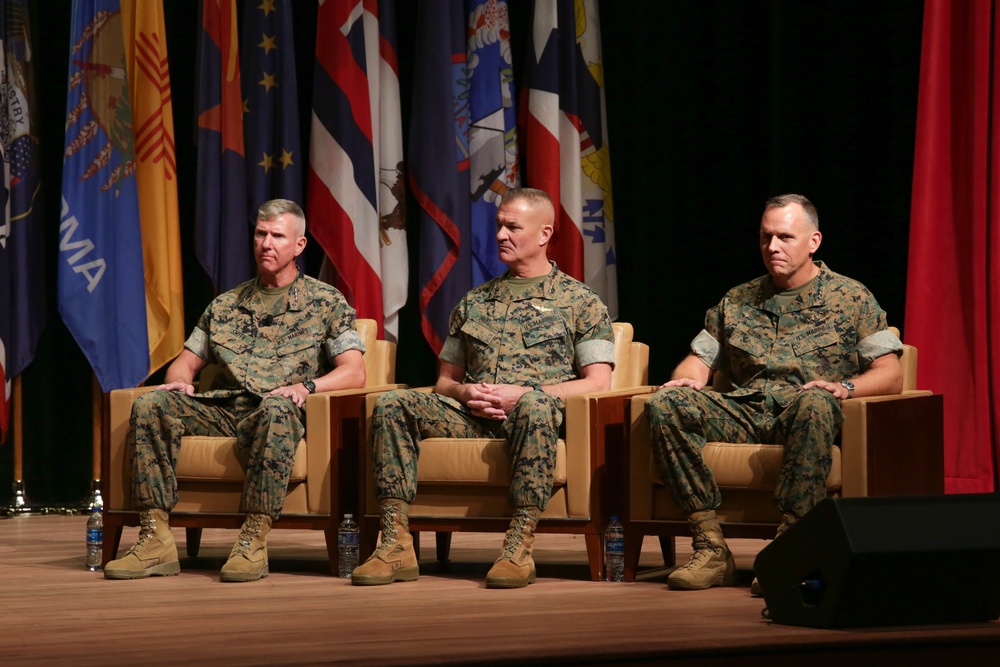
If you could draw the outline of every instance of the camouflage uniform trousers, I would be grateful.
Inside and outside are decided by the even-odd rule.
[[[236,437],[236,455],[246,475],[240,506],[244,512],[265,514],[277,519],[283,506],[296,450],[305,430],[300,411],[289,399],[282,397],[261,397],[251,394],[222,398],[191,396],[172,391],[154,390],[140,395],[134,403],[130,420],[129,445],[134,453],[133,468],[133,501],[136,509],[163,509],[169,511],[178,503],[178,487],[175,472],[183,435]]]
[[[375,476],[375,496],[380,501],[389,498],[412,502],[417,492],[417,469],[421,439],[435,437],[473,438],[477,437],[506,438],[511,459],[511,485],[509,491],[509,502],[512,508],[533,506],[545,510],[551,496],[558,438],[564,417],[565,405],[563,400],[542,392],[532,391],[524,394],[506,420],[500,421],[476,417],[463,408],[433,393],[411,390],[394,390],[379,397],[372,418],[372,447]]]
[[[706,442],[757,443],[784,444],[785,450],[774,498],[780,510],[795,522],[826,496],[826,481],[832,465],[832,446],[843,422],[843,413],[839,401],[829,392],[817,387],[799,392],[784,409],[771,397],[761,395],[741,396],[681,387],[670,387],[659,390],[647,403],[645,410],[650,423],[653,454],[663,480],[670,488],[678,505],[687,513],[716,508],[721,504],[721,494],[713,475],[700,454]]]

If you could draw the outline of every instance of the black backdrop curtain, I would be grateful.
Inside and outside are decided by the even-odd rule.
[[[824,240],[819,256],[834,270],[861,280],[873,290],[894,325],[902,326],[923,3],[872,3],[856,0],[821,2],[606,0],[601,6],[605,80],[616,221],[620,319],[634,323],[637,338],[651,344],[651,383],[664,380],[701,326],[704,313],[730,286],[764,273],[755,241],[763,200],[774,194],[797,191],[810,197],[819,209]],[[49,321],[34,363],[23,373],[25,479],[31,501],[42,504],[73,502],[88,493],[91,467],[91,370],[56,313],[57,238],[71,3],[32,2],[43,170],[43,196],[48,253],[43,271],[49,292]],[[199,19],[196,1],[164,2],[175,115],[187,331],[212,296],[210,283],[193,256],[194,146],[194,45]],[[432,382],[436,362],[420,332],[416,280],[418,230],[410,225],[410,299],[401,316],[397,381],[418,385]],[[316,3],[297,0],[294,4],[303,149],[308,146]],[[417,2],[398,2],[400,74],[404,124],[409,119]],[[515,78],[519,75],[530,30],[532,3],[510,0]],[[5,502],[12,480],[12,446],[0,447],[0,503]],[[312,243],[308,269],[314,273],[320,260]]]

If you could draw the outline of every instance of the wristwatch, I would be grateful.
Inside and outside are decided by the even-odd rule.
[[[302,382],[302,383],[307,390],[309,394],[313,394],[316,390],[316,386],[313,380],[306,380]]]
[[[855,390],[855,386],[850,380],[841,381],[841,385],[848,391],[848,398],[852,398]]]

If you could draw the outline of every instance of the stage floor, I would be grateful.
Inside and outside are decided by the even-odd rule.
[[[539,581],[523,590],[486,590],[482,578],[500,551],[501,534],[455,534],[449,564],[436,563],[433,536],[424,535],[420,580],[379,587],[355,587],[328,574],[323,536],[319,531],[278,530],[269,535],[270,577],[254,583],[222,584],[217,577],[237,531],[205,530],[199,558],[183,558],[184,530],[173,529],[183,556],[180,576],[113,582],[84,569],[85,516],[45,515],[0,519],[0,665],[177,665],[437,664],[548,664],[795,665],[940,664],[1000,664],[1000,622],[828,631],[779,625],[761,618],[764,601],[749,596],[752,561],[765,540],[731,540],[743,582],[742,586],[690,592],[667,591],[656,538],[646,538],[641,565],[647,569],[635,584],[588,581],[584,541],[577,536],[541,534],[534,545]],[[138,529],[125,528],[122,549],[133,543]],[[686,540],[679,540],[678,557],[684,561],[691,552]]]

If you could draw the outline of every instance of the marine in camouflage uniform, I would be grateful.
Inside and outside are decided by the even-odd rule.
[[[686,511],[694,538],[692,559],[669,575],[669,588],[698,589],[737,583],[735,564],[714,510],[721,504],[720,490],[701,453],[707,441],[784,444],[784,454],[774,498],[783,516],[778,535],[826,496],[825,482],[831,469],[832,446],[844,420],[840,400],[852,396],[856,385],[861,395],[899,391],[902,375],[898,360],[903,345],[887,327],[886,316],[871,293],[860,283],[835,273],[812,259],[822,240],[815,206],[801,195],[784,195],[768,200],[760,223],[760,248],[768,274],[730,290],[718,305],[706,312],[705,327],[691,343],[691,351],[674,372],[673,377],[646,404],[655,463],[679,506]],[[714,373],[718,391],[702,390]],[[750,591],[760,593],[756,579]]]
[[[417,494],[417,469],[422,439],[430,437],[504,437],[509,447],[512,480],[508,496],[515,513],[504,539],[503,551],[486,577],[486,587],[519,588],[536,580],[531,550],[536,525],[551,496],[557,442],[564,417],[566,395],[609,389],[614,359],[613,333],[607,309],[593,290],[559,271],[545,256],[554,227],[554,208],[546,192],[512,187],[501,197],[496,216],[499,257],[509,268],[505,274],[470,291],[454,309],[449,320],[449,334],[440,353],[440,370],[434,393],[404,390],[382,394],[374,408],[371,431],[375,488],[383,513],[381,542],[371,557],[351,574],[354,585],[376,585],[415,579],[420,575],[408,522],[409,504]]]
[[[718,507],[722,498],[713,476],[700,455],[707,441],[785,444],[785,454],[774,498],[780,510],[793,523],[827,495],[825,484],[831,468],[831,448],[844,419],[839,400],[822,388],[801,389],[806,382],[820,377],[836,383],[857,376],[872,360],[889,353],[902,354],[902,343],[887,327],[886,314],[863,284],[830,271],[822,262],[815,262],[820,270],[811,288],[784,305],[777,297],[769,275],[736,287],[705,315],[705,329],[692,341],[691,351],[716,373],[723,373],[734,388],[724,393],[681,387],[663,387],[648,401],[646,409],[652,429],[655,459],[679,506],[689,513]]]
[[[123,556],[104,565],[106,579],[130,579],[179,574],[180,568],[176,545],[169,528],[169,511],[177,504],[176,468],[183,435],[230,436],[236,439],[236,452],[246,476],[240,504],[246,514],[238,539],[220,573],[221,581],[250,582],[268,575],[267,534],[282,509],[297,446],[305,431],[303,408],[309,393],[364,386],[366,380],[362,341],[356,332],[354,312],[336,289],[300,274],[295,261],[306,246],[304,213],[295,202],[279,199],[263,203],[258,212],[254,236],[254,255],[259,276],[219,296],[208,306],[178,357],[169,365],[163,384],[135,400],[130,420],[129,442],[133,451],[133,497],[140,523],[139,539]],[[209,391],[195,395],[194,380],[210,363],[221,371]]]
[[[355,328],[355,312],[335,288],[300,273],[272,312],[265,307],[260,295],[258,277],[216,298],[205,311],[184,346],[206,362],[219,365],[220,371],[211,390],[191,397],[176,391],[153,391],[140,395],[133,406],[129,442],[135,453],[133,469],[133,501],[136,509],[172,509],[178,501],[175,468],[183,435],[221,436],[236,437],[236,451],[246,476],[241,504],[244,512],[280,516],[297,447],[305,432],[304,412],[286,397],[268,396],[270,390],[323,376],[333,368],[333,358],[353,348],[364,353],[364,346]]]
[[[594,363],[614,363],[612,326],[606,308],[592,289],[559,271],[553,262],[550,274],[518,296],[512,292],[505,277],[496,278],[470,291],[450,314],[449,334],[439,358],[466,369],[466,383],[512,384],[537,387],[577,379],[578,368]],[[379,397],[372,417],[373,461],[375,468],[375,495],[379,500],[393,498],[411,503],[416,494],[419,441],[431,437],[481,437],[506,438],[510,447],[512,481],[508,500],[512,507],[534,506],[545,510],[552,490],[556,446],[565,411],[565,401],[542,391],[524,393],[513,412],[503,422],[476,416],[457,400],[439,394],[410,390],[396,390]]]

